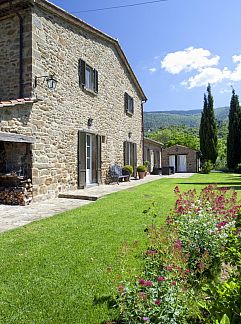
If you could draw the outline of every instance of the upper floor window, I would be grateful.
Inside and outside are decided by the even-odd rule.
[[[125,109],[126,113],[132,115],[134,112],[134,101],[133,97],[129,96],[126,92],[125,95]]]
[[[86,62],[80,59],[79,62],[79,84],[84,88],[91,91],[98,93],[98,71],[87,64],[86,63]]]

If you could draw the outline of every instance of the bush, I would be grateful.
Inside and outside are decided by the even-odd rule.
[[[146,172],[146,167],[143,165],[139,165],[137,168],[137,172]]]
[[[151,214],[153,220],[151,225],[146,230],[149,241],[149,247],[143,255],[145,267],[141,276],[130,282],[122,282],[118,289],[117,303],[119,307],[122,323],[157,323],[161,324],[172,323],[226,323],[225,320],[229,320],[232,324],[240,323],[241,292],[240,288],[241,252],[240,229],[234,227],[241,223],[238,214],[240,207],[237,203],[237,193],[226,188],[218,188],[210,185],[202,190],[199,194],[194,190],[181,193],[178,186],[174,189],[177,197],[175,209],[167,219],[166,224],[160,227],[155,226],[155,220],[158,215],[154,205],[143,212]],[[233,266],[233,273],[231,277],[218,281],[222,274],[221,270],[226,260]]]
[[[129,174],[130,175],[134,174],[133,173],[133,166],[131,165],[125,165],[123,168],[123,170],[127,171]]]
[[[148,168],[150,164],[150,163],[147,159],[146,162],[145,160],[143,164],[146,168],[147,170]]]
[[[205,174],[209,174],[213,168],[213,166],[212,162],[209,160],[205,161],[204,161],[201,166],[201,173]]]

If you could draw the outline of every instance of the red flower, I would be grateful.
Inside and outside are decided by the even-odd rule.
[[[143,286],[144,284],[145,286],[145,280],[144,279],[140,279],[139,282],[139,284]]]
[[[155,303],[157,306],[160,306],[161,302],[160,300],[156,300]]]
[[[146,283],[144,284],[146,287],[150,287],[154,285],[153,284],[152,281],[148,280],[144,282]]]
[[[177,284],[176,281],[173,281],[172,284],[174,286]]]
[[[158,282],[165,281],[165,277],[161,276],[160,276],[156,278],[158,279],[157,280]]]

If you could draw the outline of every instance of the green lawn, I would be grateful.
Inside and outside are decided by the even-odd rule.
[[[0,235],[0,323],[76,323],[97,324],[115,318],[115,310],[110,306],[112,298],[115,294],[115,287],[122,276],[126,277],[132,273],[137,274],[141,267],[141,258],[137,258],[147,242],[144,231],[150,220],[148,215],[141,212],[155,200],[162,212],[162,218],[158,221],[163,222],[169,210],[173,207],[175,200],[173,189],[178,184],[184,190],[195,187],[200,188],[210,183],[216,183],[220,186],[230,186],[236,188],[241,198],[241,180],[240,175],[214,173],[209,175],[196,175],[188,179],[163,179],[107,196],[96,202],[78,209],[55,216]]]

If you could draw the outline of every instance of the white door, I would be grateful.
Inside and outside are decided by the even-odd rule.
[[[92,183],[92,136],[90,134],[86,134],[86,183],[87,185]]]
[[[186,155],[178,155],[177,158],[177,172],[186,172],[187,168],[186,167]]]
[[[171,166],[175,168],[175,155],[170,155],[169,158],[169,166]]]

